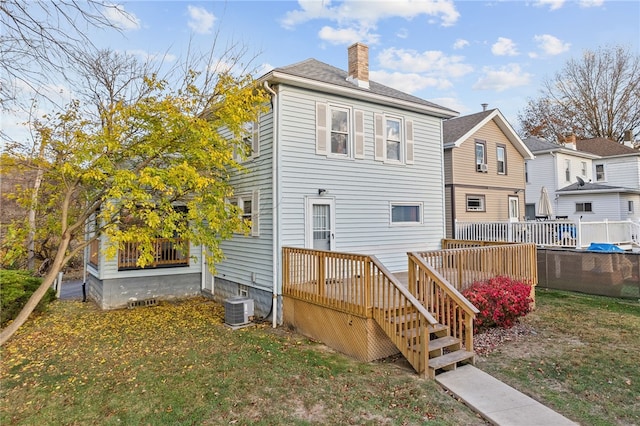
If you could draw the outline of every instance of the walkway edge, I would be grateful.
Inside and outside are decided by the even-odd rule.
[[[501,426],[543,426],[552,425],[556,426],[577,424],[533,399],[529,397],[471,365],[465,365],[454,370],[442,373],[436,376],[436,381],[463,401],[471,408],[493,424]]]

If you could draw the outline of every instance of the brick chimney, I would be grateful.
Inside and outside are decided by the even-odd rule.
[[[569,149],[576,150],[576,135],[572,133],[565,136],[563,145],[567,148]]]
[[[348,75],[347,80],[360,87],[369,89],[369,70],[368,47],[360,42],[352,44],[348,49]]]
[[[624,132],[624,136],[623,143],[624,145],[631,148],[635,148],[635,145],[633,139],[633,134],[632,130],[627,130]]]

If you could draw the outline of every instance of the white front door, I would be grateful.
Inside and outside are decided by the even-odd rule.
[[[305,213],[305,247],[320,250],[333,250],[335,246],[334,235],[335,220],[334,205],[334,199],[326,197],[317,197],[312,198],[307,198]]]
[[[509,206],[509,221],[512,222],[518,222],[519,220],[519,198],[517,197],[509,196],[508,204]]]

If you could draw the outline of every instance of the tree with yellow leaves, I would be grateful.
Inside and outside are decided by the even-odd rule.
[[[248,73],[238,76],[227,70],[205,75],[205,85],[200,84],[204,75],[189,70],[177,89],[151,72],[127,79],[128,94],[135,87],[135,96],[125,98],[117,96],[101,98],[93,115],[84,103],[73,101],[65,111],[32,123],[37,136],[33,147],[10,146],[4,154],[0,168],[2,174],[38,169],[41,179],[38,189],[26,188],[13,195],[24,207],[35,211],[37,220],[35,239],[55,241],[56,252],[41,286],[32,296],[16,319],[0,333],[0,345],[7,341],[26,320],[64,266],[101,234],[109,243],[103,252],[109,257],[115,256],[119,247],[127,243],[136,243],[141,254],[136,263],[142,267],[154,262],[154,242],[158,237],[207,246],[210,266],[223,258],[218,244],[236,232],[248,230],[236,207],[226,201],[232,194],[229,178],[231,173],[242,168],[234,159],[234,151],[244,150],[245,123],[255,121],[268,100],[267,94],[257,85]],[[26,219],[8,228],[3,245],[4,261],[24,252],[28,242],[28,223]],[[89,220],[96,225],[88,239],[84,237]]]

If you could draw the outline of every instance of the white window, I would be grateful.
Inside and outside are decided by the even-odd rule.
[[[571,180],[571,164],[570,160],[566,159],[565,162],[565,178],[566,182],[570,182]]]
[[[605,175],[604,164],[598,164],[595,166],[596,170],[596,181],[605,181]]]
[[[525,182],[528,183],[529,183],[529,179],[528,168],[529,162],[525,162]]]
[[[235,159],[239,162],[255,158],[259,156],[259,122],[252,122],[243,124],[243,132],[242,145],[237,147],[235,151]]]
[[[580,202],[582,203],[577,203],[575,204],[577,213],[586,212],[592,212],[592,203],[590,202]]]
[[[414,160],[413,123],[411,120],[405,120],[399,117],[389,116],[382,114],[375,114],[375,160],[396,163],[413,164]]]
[[[466,195],[466,210],[468,211],[485,212],[485,195]]]
[[[475,140],[475,156],[476,172],[487,172],[486,143],[485,141]]]
[[[330,156],[336,158],[354,158],[359,159],[364,158],[364,112],[342,105],[335,105],[322,102],[316,102],[316,154]]]
[[[506,147],[504,146],[499,145],[498,147],[497,145],[497,153],[496,151],[497,159],[497,173],[500,174],[506,174],[507,170],[506,159]]]
[[[255,190],[249,193],[243,193],[230,200],[230,204],[237,206],[240,210],[242,219],[250,224],[251,236],[259,236],[259,190]]]
[[[628,203],[628,213],[634,213],[634,202],[631,200],[629,200]]]
[[[422,203],[393,203],[390,205],[391,223],[396,225],[401,224],[401,225],[420,224],[422,223]]]
[[[345,108],[330,106],[331,127],[330,134],[330,153],[334,154],[347,156],[350,155],[350,114],[350,110]]]
[[[583,161],[582,163],[581,161],[581,175],[584,177],[588,176],[587,175],[587,162]]]

